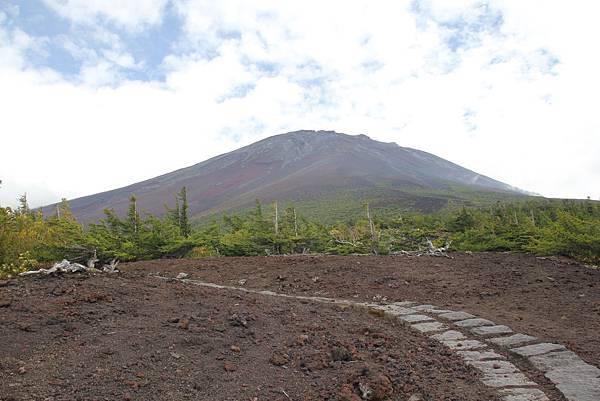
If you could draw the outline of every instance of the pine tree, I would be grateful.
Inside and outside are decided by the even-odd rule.
[[[139,231],[141,221],[137,206],[137,199],[135,195],[130,196],[130,204],[127,215],[128,227],[131,233],[137,235]]]
[[[30,210],[27,199],[27,194],[25,193],[19,197],[19,205],[18,212],[23,215],[30,214]]]
[[[179,199],[181,199],[181,208],[179,214],[179,221],[180,233],[182,237],[188,238],[191,233],[191,228],[189,222],[188,210],[187,193],[185,185],[181,190],[179,194]]]

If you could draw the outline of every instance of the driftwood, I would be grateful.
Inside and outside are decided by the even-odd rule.
[[[443,247],[435,247],[432,242],[428,237],[426,240],[427,249],[423,250],[411,251],[406,251],[402,250],[397,252],[393,252],[392,255],[398,255],[421,256],[429,256],[442,257],[453,258],[447,254],[449,248],[452,241],[447,241]]]
[[[116,268],[119,262],[114,258],[110,263],[103,266],[101,270],[96,269],[94,266],[97,260],[94,254],[94,257],[88,261],[88,267],[78,263],[72,263],[67,260],[55,263],[50,269],[43,269],[28,271],[19,274],[21,276],[34,275],[38,274],[49,275],[60,273],[88,272],[93,273],[99,272],[112,273],[117,273],[120,271]]]

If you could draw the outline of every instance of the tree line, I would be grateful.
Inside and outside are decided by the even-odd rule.
[[[111,260],[130,261],[162,258],[224,256],[245,256],[314,253],[335,254],[376,254],[383,255],[422,248],[429,238],[438,246],[451,241],[451,249],[462,251],[509,251],[528,252],[541,255],[564,255],[586,263],[600,265],[600,203],[589,201],[551,200],[532,200],[495,204],[487,207],[469,208],[465,207],[428,214],[409,212],[378,216],[376,208],[366,203],[364,217],[331,224],[325,224],[304,218],[291,203],[280,209],[278,202],[264,206],[258,200],[253,208],[243,213],[222,215],[201,226],[191,227],[187,192],[184,186],[176,196],[174,208],[167,208],[163,217],[157,217],[139,210],[137,199],[132,194],[126,216],[120,217],[111,209],[104,210],[104,218],[85,227],[78,222],[64,199],[58,204],[54,213],[48,216],[29,208],[26,196],[21,196],[18,208],[0,207],[0,276],[11,275],[62,259],[84,262],[95,253],[102,262]]]

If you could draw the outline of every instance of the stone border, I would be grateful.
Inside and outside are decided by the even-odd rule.
[[[569,401],[600,401],[600,369],[585,362],[574,353],[561,344],[541,343],[534,337],[520,333],[514,333],[510,328],[462,311],[451,311],[427,304],[422,305],[412,301],[395,302],[390,304],[366,303],[340,299],[283,294],[265,290],[253,290],[241,287],[221,285],[184,278],[170,278],[157,275],[152,277],[212,288],[232,290],[255,294],[333,304],[342,304],[371,309],[400,320],[411,327],[448,347],[464,359],[465,363],[474,367],[483,373],[483,383],[498,390],[504,401],[545,401],[549,400],[540,387],[503,356],[495,352],[489,344],[527,359],[535,368],[543,373]],[[468,338],[469,333],[475,334],[477,338]],[[479,340],[483,336],[483,342]]]

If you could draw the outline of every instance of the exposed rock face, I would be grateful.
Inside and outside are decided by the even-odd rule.
[[[348,189],[384,187],[397,190],[402,188],[445,189],[452,185],[487,191],[518,192],[508,185],[476,173],[428,153],[394,144],[375,141],[364,135],[353,136],[329,131],[297,131],[268,138],[226,154],[221,155],[195,165],[119,189],[88,196],[70,201],[71,207],[76,217],[87,223],[103,216],[103,208],[113,208],[120,214],[125,212],[130,194],[137,194],[140,209],[159,215],[164,213],[164,203],[173,203],[173,197],[183,185],[187,187],[191,215],[212,213],[251,205],[255,200],[317,199],[325,193]],[[55,207],[50,205],[42,210],[51,214]]]

